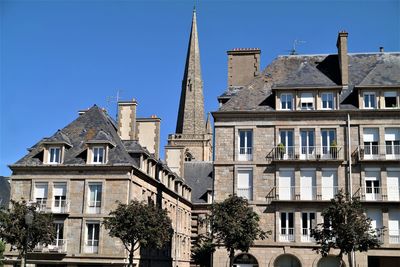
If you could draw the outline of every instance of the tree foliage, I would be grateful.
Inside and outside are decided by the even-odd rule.
[[[215,246],[213,243],[211,235],[207,234],[203,235],[198,235],[196,239],[192,248],[192,252],[191,255],[194,262],[194,263],[203,267],[211,266],[211,258],[212,254],[215,250]]]
[[[321,214],[324,218],[324,222],[317,225],[315,229],[311,232],[311,235],[319,246],[316,251],[326,257],[331,249],[338,249],[339,251],[338,257],[342,260],[343,254],[349,255],[352,251],[358,251],[363,252],[369,249],[380,247],[379,237],[383,230],[377,232],[376,230],[371,228],[371,219],[367,217],[358,198],[350,198],[350,196],[340,191],[331,202],[330,206],[323,210]]]
[[[52,216],[51,214],[47,214],[36,211],[36,205],[28,205],[26,201],[18,202],[11,200],[11,209],[0,209],[0,238],[11,245],[11,249],[18,249],[20,256],[24,255],[27,251],[33,250],[36,245],[40,243],[45,245],[52,243],[55,237],[55,234]],[[33,216],[32,224],[28,226],[25,221],[25,216],[29,211]]]
[[[119,238],[122,242],[129,253],[129,262],[131,267],[133,263],[133,254],[139,247],[148,248],[157,248],[159,249],[165,246],[165,244],[171,240],[172,230],[171,221],[168,216],[167,211],[159,208],[154,205],[149,205],[136,201],[132,201],[128,204],[119,203],[116,209],[109,213],[110,217],[106,218],[103,223],[106,229],[108,229],[110,236]]]
[[[222,202],[214,204],[212,208],[211,223],[211,227],[215,240],[219,243],[223,243],[229,253],[230,263],[232,267],[235,250],[240,250],[244,252],[247,252],[256,239],[265,239],[269,233],[263,231],[259,226],[259,216],[250,208],[247,200],[241,197],[235,195],[231,195]]]

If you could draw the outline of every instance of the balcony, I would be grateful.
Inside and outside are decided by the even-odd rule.
[[[400,201],[400,188],[398,187],[388,187],[390,188],[382,187],[360,187],[354,194],[355,197],[359,197],[361,200],[366,201]]]
[[[239,151],[238,160],[241,161],[251,161],[253,158],[252,151],[252,147],[240,147]]]
[[[280,233],[279,236],[279,241],[282,242],[294,242],[294,228],[282,228]]]
[[[363,161],[385,160],[393,160],[397,161],[400,160],[400,145],[370,145],[366,146],[359,146],[356,151],[357,157],[358,155],[358,160]]]
[[[278,146],[273,148],[273,150],[267,155],[267,159],[270,159],[274,161],[304,161],[339,161],[344,159],[344,155],[341,147],[312,146],[304,147],[289,146],[287,147]]]
[[[316,241],[310,236],[311,232],[311,229],[307,228],[302,228],[301,242],[312,242]]]
[[[69,211],[69,202],[65,200],[55,200],[54,207],[52,208],[52,212],[55,213],[68,213]]]
[[[36,198],[36,210],[40,212],[48,212],[49,210],[47,206],[47,198]]]
[[[90,240],[86,242],[84,248],[84,253],[87,253],[94,254],[98,253],[98,250],[99,240]]]
[[[252,188],[237,188],[236,193],[238,197],[242,197],[248,200],[252,200]]]
[[[267,202],[276,201],[288,201],[301,200],[299,201],[306,200],[317,200],[328,201],[332,199],[338,192],[339,188],[338,186],[326,187],[319,187],[315,186],[311,187],[305,187],[293,186],[291,187],[273,187],[270,191],[266,197]]]
[[[394,230],[390,230],[390,228],[388,232],[389,234],[389,243],[392,244],[400,244],[400,229]]]
[[[51,244],[39,244],[34,248],[33,252],[40,253],[67,253],[67,240],[65,239],[57,239]]]

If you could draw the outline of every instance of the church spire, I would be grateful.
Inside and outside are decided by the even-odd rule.
[[[201,75],[200,56],[197,28],[196,15],[196,11],[194,7],[193,12],[191,30],[184,73],[182,84],[182,88],[177,122],[176,133],[183,134],[204,134],[205,132],[203,87],[203,83]]]

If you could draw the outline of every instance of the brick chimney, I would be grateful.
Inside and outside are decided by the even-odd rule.
[[[136,140],[136,113],[137,103],[135,99],[131,100],[133,101],[119,101],[118,104],[118,132],[122,140]]]
[[[227,52],[228,56],[228,87],[237,86],[244,86],[250,82],[259,72],[260,68],[260,58],[261,50],[257,48],[236,48]]]
[[[336,45],[338,49],[338,55],[339,65],[341,76],[341,82],[342,86],[348,86],[349,79],[348,58],[348,49],[347,44],[348,34],[346,31],[343,31],[339,32]]]

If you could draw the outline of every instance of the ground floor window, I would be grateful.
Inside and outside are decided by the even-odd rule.
[[[280,256],[275,260],[274,265],[274,267],[301,267],[301,264],[298,258],[292,255],[288,254],[285,254]]]
[[[244,254],[240,254],[235,257],[233,267],[258,267],[258,262],[256,258],[250,254],[246,253],[242,253]]]

